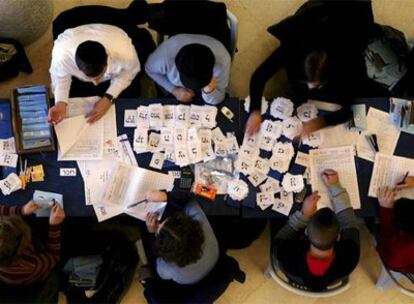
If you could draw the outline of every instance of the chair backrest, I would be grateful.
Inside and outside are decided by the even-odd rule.
[[[408,296],[413,297],[414,297],[414,274],[412,273],[407,273],[392,271],[386,267],[384,263],[382,262],[383,267],[392,280],[396,285],[400,291],[401,292]],[[404,286],[396,276],[395,274],[400,274],[409,280],[413,286],[410,288],[406,286]]]
[[[191,285],[181,285],[169,280],[151,279],[147,280],[144,285],[145,289],[144,294],[149,303],[212,303],[224,293],[230,283],[234,280],[243,283],[245,279],[245,275],[243,271],[240,270],[238,262],[234,259],[226,255],[222,255],[216,265],[208,275],[198,283]]]
[[[237,19],[232,13],[228,11],[224,3],[209,1],[164,1],[163,3],[149,4],[149,18],[148,27],[157,32],[157,44],[161,43],[165,37],[171,36],[183,33],[207,35],[216,39],[224,45],[232,56],[236,50],[237,34]]]
[[[236,16],[230,11],[227,8],[227,17],[229,25],[230,31],[230,54],[232,59],[233,59],[236,52],[238,51],[237,47],[238,35],[238,20]]]
[[[318,298],[322,298],[331,297],[335,296],[345,291],[350,288],[349,278],[347,277],[340,280],[328,286],[325,290],[318,292],[311,291],[305,286],[297,283],[289,279],[280,269],[276,269],[272,267],[273,268],[270,274],[273,279],[281,286],[287,290],[293,293],[303,296]]]

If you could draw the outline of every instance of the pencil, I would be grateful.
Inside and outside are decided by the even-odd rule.
[[[405,183],[405,181],[409,174],[409,171],[407,171],[405,175],[404,176],[404,177],[401,182],[397,183],[397,185],[401,185]]]

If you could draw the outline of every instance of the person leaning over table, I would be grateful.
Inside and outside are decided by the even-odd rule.
[[[372,94],[379,96],[377,91],[384,95],[385,91],[368,79],[363,54],[368,42],[369,30],[374,23],[370,1],[333,1],[313,0],[307,2],[293,15],[270,27],[268,31],[280,40],[281,45],[257,68],[250,80],[250,114],[245,130],[251,135],[259,131],[261,122],[261,101],[266,82],[281,69],[285,67],[292,90],[292,100],[297,106],[309,99],[328,101],[341,105],[342,109],[320,118],[314,119],[304,124],[303,134],[308,134],[326,126],[342,123],[349,119],[351,102],[356,98]],[[348,18],[352,14],[352,21]]]
[[[92,83],[97,86],[106,81],[110,81],[109,86],[101,99],[97,101],[93,108],[87,115],[89,124],[98,120],[108,111],[117,96],[130,85],[140,70],[140,64],[137,53],[127,33],[115,26],[104,24],[87,24],[66,30],[58,36],[54,43],[50,72],[55,100],[55,104],[49,111],[49,122],[56,124],[63,120],[66,114],[66,110],[73,77],[83,82]]]
[[[414,177],[407,177],[404,184],[398,185],[393,189],[387,187],[379,189],[378,194],[378,199],[380,207],[379,212],[379,241],[377,246],[377,250],[383,262],[388,269],[399,272],[414,273],[414,223],[413,219],[414,211],[414,200],[402,199],[396,200],[396,195],[398,191],[410,188],[414,188]]]
[[[163,42],[149,57],[145,66],[146,73],[160,86],[169,93],[175,96],[176,99],[182,102],[189,103],[195,96],[201,92],[201,97],[207,104],[216,105],[220,103],[224,100],[227,86],[229,82],[231,63],[231,58],[229,53],[223,44],[219,41],[207,35],[189,34],[178,34]]]
[[[149,232],[153,237],[154,249],[156,257],[155,265],[157,273],[161,279],[168,280],[172,280],[179,284],[195,284],[209,274],[216,264],[219,257],[219,247],[218,242],[206,216],[190,192],[170,192],[152,191],[147,194],[148,201],[156,202],[165,201],[177,211],[159,222],[159,213],[148,213],[146,219],[147,228]]]
[[[274,249],[272,253],[275,257],[279,267],[289,278],[298,283],[307,286],[310,290],[317,291],[323,290],[332,283],[349,275],[355,268],[359,260],[360,248],[359,233],[357,220],[347,192],[341,185],[336,171],[328,169],[322,173],[322,178],[329,192],[334,211],[328,208],[316,209],[317,203],[320,197],[316,191],[304,200],[302,210],[291,215],[287,223],[278,232],[273,239]]]
[[[50,209],[48,237],[44,249],[40,249],[36,242],[33,239],[30,227],[26,223],[22,218],[31,215],[41,207],[30,201],[22,207],[16,207],[0,206],[0,282],[5,284],[17,286],[28,286],[29,284],[45,282],[60,259],[61,245],[61,225],[65,217],[64,210],[56,202]],[[57,304],[58,289],[56,284],[55,294],[50,295]],[[42,290],[35,290],[36,293],[42,294]],[[42,300],[51,300],[51,298]]]

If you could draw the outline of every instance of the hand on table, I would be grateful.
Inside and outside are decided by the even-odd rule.
[[[312,194],[305,198],[304,202],[303,203],[301,211],[304,216],[308,218],[311,218],[316,211],[317,209],[317,202],[319,201],[320,197],[318,193],[318,191],[316,191],[312,193]]]
[[[206,86],[203,88],[203,92],[207,94],[208,94],[214,91],[217,85],[217,79],[213,76],[210,83]]]
[[[147,228],[150,233],[156,233],[158,230],[159,224],[160,224],[158,220],[159,214],[156,212],[148,212],[146,216],[146,224]]]
[[[412,176],[407,176],[403,184],[398,184],[395,186],[395,190],[401,190],[409,188],[414,188],[414,177]],[[402,178],[400,180],[402,181],[404,177],[400,177]]]
[[[104,97],[95,103],[93,109],[85,116],[88,118],[87,122],[89,123],[93,123],[97,121],[101,118],[102,118],[112,105],[111,101],[106,97]]]
[[[322,179],[325,185],[327,186],[331,186],[337,184],[339,181],[338,173],[334,170],[330,169],[325,169],[321,174]]]
[[[56,226],[54,225],[59,225],[64,221],[65,217],[65,213],[63,209],[59,204],[55,202],[50,211],[49,220],[50,225]]]
[[[259,109],[251,113],[247,121],[246,126],[246,132],[250,137],[258,132],[259,132],[262,121],[262,117]]]
[[[22,214],[26,216],[33,214],[36,211],[42,208],[38,205],[32,200],[31,200],[25,204],[22,208]]]
[[[392,189],[387,187],[383,187],[378,189],[378,193],[377,194],[379,203],[381,207],[388,208],[393,208],[395,204],[396,201],[395,196],[396,192]]]
[[[175,87],[172,93],[175,97],[177,100],[182,102],[187,103],[191,102],[191,101],[195,95],[194,91],[190,89],[179,87]]]
[[[154,190],[152,190],[146,193],[146,198],[148,202],[166,202],[167,200],[167,196],[166,192],[162,191]]]
[[[54,106],[49,109],[48,116],[48,122],[53,124],[54,125],[58,124],[59,123],[64,119],[66,115],[66,111],[67,105],[66,103],[59,101],[61,102],[57,102]]]

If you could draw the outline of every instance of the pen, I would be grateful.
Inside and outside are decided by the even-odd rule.
[[[409,171],[407,171],[405,175],[404,176],[404,177],[401,182],[397,183],[397,185],[401,185],[405,183],[405,181],[409,174]]]
[[[127,207],[127,208],[131,208],[143,203],[147,203],[147,199],[143,199],[145,200],[142,200],[136,203],[132,204],[128,206]]]

